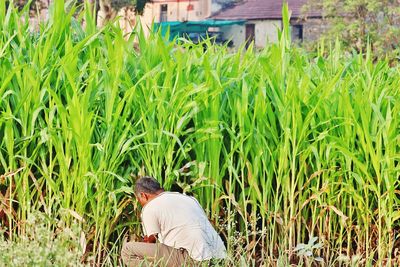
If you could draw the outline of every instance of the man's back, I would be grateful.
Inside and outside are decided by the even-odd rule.
[[[224,245],[222,241],[210,223],[202,208],[199,204],[196,199],[179,193],[165,192],[159,195],[144,206],[142,213],[143,229],[148,236],[157,234],[161,243],[176,248],[183,248],[187,250],[191,258],[199,261],[214,258],[224,258],[226,253]]]

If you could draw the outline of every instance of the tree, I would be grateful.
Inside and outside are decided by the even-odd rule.
[[[147,3],[151,3],[153,0],[76,0],[76,4],[83,4],[83,2],[88,1],[92,5],[96,5],[96,11],[98,16],[100,13],[102,24],[114,18],[118,11],[122,8],[130,6],[135,9],[136,14],[142,15],[145,7]],[[39,10],[43,8],[47,8],[48,4],[55,0],[32,0],[30,8],[33,11]],[[6,4],[12,3],[21,10],[26,4],[28,4],[30,0],[13,0],[15,1],[6,0]]]
[[[367,46],[370,45],[375,56],[379,56],[388,55],[393,57],[400,41],[400,0],[326,0],[322,1],[318,0],[310,0],[305,9],[305,14],[318,10],[322,12],[323,22],[328,25],[327,30],[323,35],[324,38],[332,41],[337,38],[343,41],[344,46],[350,49],[354,49],[359,52],[366,51]]]
[[[25,5],[29,3],[29,0],[16,0],[12,1],[10,0],[6,0],[6,4],[7,6],[11,3],[13,3],[15,7],[16,7],[20,10],[22,10]],[[44,2],[44,0],[31,0],[30,3],[30,9],[35,12],[38,7],[39,9],[43,6]]]
[[[115,17],[118,10],[124,7],[131,6],[133,6],[135,10],[135,13],[140,15],[143,14],[146,4],[152,2],[152,0],[99,0],[99,14],[101,18],[101,24],[103,24],[111,19]]]

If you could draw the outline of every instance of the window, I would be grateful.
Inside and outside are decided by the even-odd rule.
[[[291,33],[292,41],[303,41],[303,25],[299,24],[297,25],[292,25],[291,28]]]
[[[168,20],[168,5],[166,4],[162,4],[160,7],[160,22],[164,22]]]

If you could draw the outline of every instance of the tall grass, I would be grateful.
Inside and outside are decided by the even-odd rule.
[[[307,54],[291,46],[287,22],[289,14],[284,10],[285,23],[277,44],[271,44],[256,54],[252,48],[233,53],[225,47],[215,46],[209,41],[196,45],[184,42],[177,44],[168,42],[156,33],[146,38],[138,26],[127,41],[120,29],[110,24],[100,30],[95,28],[89,8],[76,18],[74,6],[65,9],[64,1],[56,0],[51,10],[49,21],[41,25],[38,31],[29,30],[25,11],[19,12],[0,3],[0,175],[0,218],[1,227],[11,240],[24,232],[24,223],[32,211],[39,210],[72,224],[79,219],[85,232],[88,251],[94,258],[94,263],[109,264],[116,259],[123,235],[129,230],[140,232],[135,204],[130,198],[132,175],[152,174],[169,189],[175,182],[197,197],[227,242],[231,257],[248,257],[246,264],[263,263],[284,266],[299,261],[296,245],[307,242],[316,235],[323,246],[312,251],[330,265],[351,264],[351,256],[357,256],[361,265],[393,265],[399,256],[400,212],[399,208],[400,146],[400,67],[392,67],[384,60],[373,62],[368,51],[363,54],[344,57],[339,42],[329,51],[320,50],[315,54]],[[85,17],[86,27],[82,28],[79,23]]]

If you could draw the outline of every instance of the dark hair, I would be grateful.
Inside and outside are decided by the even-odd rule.
[[[136,195],[137,194],[144,193],[155,194],[161,190],[163,190],[163,189],[160,185],[160,184],[155,178],[148,176],[144,176],[136,181],[135,188],[134,190]]]

